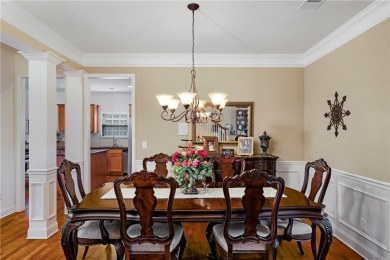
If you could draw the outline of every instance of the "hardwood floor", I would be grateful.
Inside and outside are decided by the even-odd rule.
[[[60,242],[60,231],[48,239],[42,240],[26,240],[28,225],[28,208],[25,212],[15,213],[0,220],[0,259],[40,259],[44,260],[65,259],[62,250]],[[208,244],[205,238],[205,230],[207,223],[183,223],[187,240],[187,244],[184,254],[184,260],[205,260],[209,249]],[[308,259],[313,259],[310,248],[310,243],[303,243],[305,255],[300,255],[296,242],[283,242],[278,249],[278,259],[282,260],[299,259],[305,260]],[[337,239],[333,237],[333,243],[326,259],[342,260],[340,259],[351,259],[358,260],[363,258],[350,249]],[[116,259],[115,249],[111,246],[106,246],[103,245],[90,247],[86,259]],[[57,219],[60,230],[65,220],[63,198],[58,189],[57,194]],[[84,248],[80,246],[78,256],[80,260]],[[28,207],[28,191],[26,188],[26,204]]]

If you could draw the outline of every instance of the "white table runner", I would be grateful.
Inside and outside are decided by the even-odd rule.
[[[204,191],[203,188],[199,188],[199,194],[183,194],[180,189],[176,189],[175,199],[201,198],[224,198],[224,196],[222,188],[207,188],[207,192]],[[169,188],[155,188],[155,197],[162,199],[167,199],[169,194]],[[241,198],[244,194],[245,188],[230,188],[230,198]],[[135,188],[121,188],[124,199],[132,199],[135,195]],[[274,188],[268,187],[264,187],[264,196],[271,198],[275,197],[276,191]],[[102,199],[116,199],[116,196],[113,188],[100,198]],[[283,193],[283,197],[287,197],[284,195]]]

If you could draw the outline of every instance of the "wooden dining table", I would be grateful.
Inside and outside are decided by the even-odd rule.
[[[67,218],[61,233],[61,243],[66,259],[77,259],[77,249],[74,244],[72,238],[78,226],[85,221],[92,220],[120,220],[118,204],[116,199],[103,199],[101,197],[113,189],[113,183],[107,183],[102,187],[92,191],[85,196],[81,202],[68,210]],[[332,243],[332,226],[324,210],[325,205],[314,202],[310,200],[301,192],[285,186],[284,195],[281,200],[278,213],[278,218],[308,218],[321,230],[320,242],[318,250],[317,259],[325,259]],[[182,195],[181,198],[175,198],[173,206],[173,217],[174,221],[192,222],[223,222],[225,218],[226,207],[225,206],[225,199],[220,197],[216,198],[194,198],[190,196],[184,199]],[[232,198],[232,220],[244,220],[244,213],[240,198]],[[167,199],[158,199],[155,215],[155,220],[166,219],[165,214]],[[138,220],[138,215],[131,199],[125,199],[128,220]],[[259,219],[265,219],[270,218],[273,198],[267,198]],[[178,188],[176,192],[181,192]]]

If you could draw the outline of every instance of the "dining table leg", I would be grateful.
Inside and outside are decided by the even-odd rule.
[[[318,226],[320,228],[321,234],[319,249],[317,255],[317,259],[320,260],[326,259],[329,250],[332,243],[332,234],[333,236],[332,226],[328,218],[326,217],[325,217],[322,219],[314,222],[314,224]]]
[[[208,254],[208,258],[209,260],[213,260],[217,259],[216,252],[216,244],[213,234],[213,228],[216,224],[220,224],[217,222],[209,222],[206,228],[206,238],[208,242],[210,247],[210,251]]]
[[[78,226],[73,223],[71,223],[69,218],[67,218],[61,232],[61,245],[66,259],[69,260],[76,260],[77,258],[77,253],[74,238],[77,227]]]

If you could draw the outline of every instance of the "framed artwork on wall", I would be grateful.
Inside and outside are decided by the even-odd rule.
[[[239,137],[238,140],[238,155],[253,155],[253,150],[254,138],[252,137]]]
[[[215,136],[203,136],[204,144],[205,148],[209,155],[218,155],[219,153],[218,142],[218,138]]]

